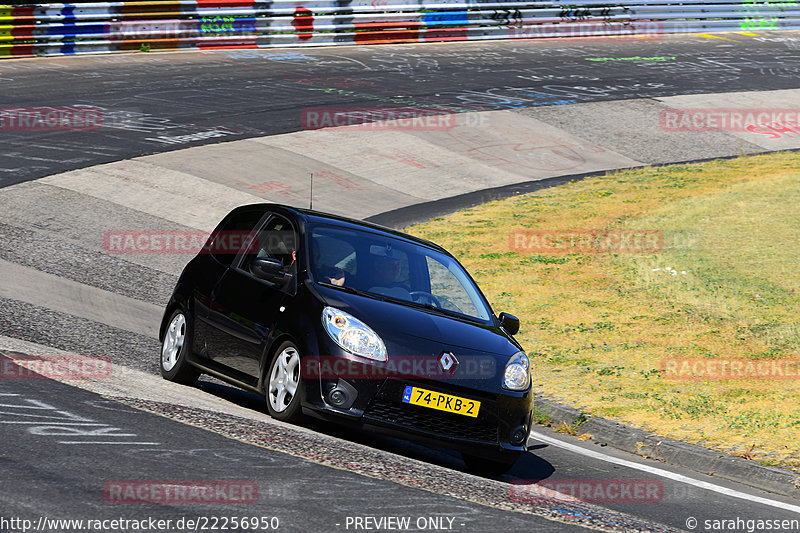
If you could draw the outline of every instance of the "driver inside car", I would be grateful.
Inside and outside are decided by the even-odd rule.
[[[321,256],[320,244],[314,240],[311,244],[313,262],[316,272],[316,276],[318,280],[338,286],[343,286],[346,278],[346,272],[341,268],[328,266],[323,263]]]
[[[372,269],[374,276],[373,286],[368,290],[370,292],[404,300],[411,301],[412,297],[407,284],[402,281],[403,268],[402,255],[396,251],[379,249],[379,253],[371,253]]]

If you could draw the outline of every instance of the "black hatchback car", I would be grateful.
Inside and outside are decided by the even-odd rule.
[[[271,416],[290,422],[304,414],[334,421],[352,423],[366,429],[459,450],[470,470],[496,474],[507,470],[526,449],[533,407],[529,360],[513,337],[520,322],[510,314],[495,315],[477,285],[453,256],[435,244],[384,227],[318,212],[269,203],[237,207],[222,220],[198,255],[186,265],[166,309],[160,329],[161,350],[160,369],[165,379],[191,385],[203,372],[264,396]]]

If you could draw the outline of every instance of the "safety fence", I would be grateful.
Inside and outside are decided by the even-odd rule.
[[[623,38],[657,38],[670,33],[800,29],[800,3],[793,1],[682,0],[678,2],[655,0],[606,2],[602,0],[528,1],[441,0],[428,2],[424,0],[152,0],[141,1],[0,5],[0,57],[67,55],[142,50],[285,47],[465,40],[580,37]]]

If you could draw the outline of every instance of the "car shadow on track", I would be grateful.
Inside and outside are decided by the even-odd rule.
[[[463,462],[459,453],[451,450],[371,433],[311,418],[305,417],[299,425],[322,434],[382,450],[443,467],[470,473]],[[529,483],[548,478],[556,471],[553,465],[535,454],[536,450],[548,447],[542,443],[530,447],[530,451],[517,461],[510,471],[500,477],[480,476],[512,483]],[[204,375],[197,383],[196,387],[208,393],[247,409],[267,413],[266,403],[263,397],[223,383]]]

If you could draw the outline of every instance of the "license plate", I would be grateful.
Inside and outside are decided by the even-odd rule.
[[[477,417],[481,402],[460,397],[436,392],[416,387],[406,386],[404,392],[402,402],[467,416],[472,417]]]

